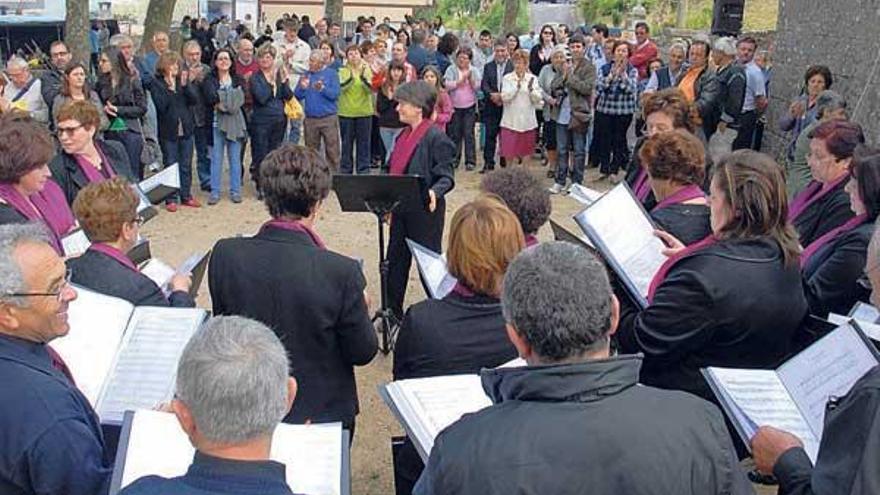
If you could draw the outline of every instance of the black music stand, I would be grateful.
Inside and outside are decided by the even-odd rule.
[[[343,212],[369,212],[375,215],[377,220],[379,240],[379,263],[381,298],[381,307],[373,316],[372,321],[381,320],[381,332],[382,336],[381,351],[386,355],[392,350],[400,322],[388,306],[387,283],[389,265],[386,255],[384,219],[389,213],[399,213],[425,207],[418,175],[359,175],[337,174],[333,177],[333,188]]]

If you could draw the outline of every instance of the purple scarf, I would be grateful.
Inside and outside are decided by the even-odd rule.
[[[536,236],[532,234],[528,234],[526,235],[525,236],[525,246],[528,248],[536,245],[540,243],[539,242]]]
[[[788,216],[788,220],[793,222],[806,210],[814,203],[818,201],[837,187],[842,182],[849,180],[850,175],[847,173],[833,182],[827,187],[823,189],[823,183],[817,181],[813,181],[800,193],[794,198],[790,206]]]
[[[126,254],[116,248],[104,243],[94,243],[89,248],[89,250],[95,251],[106,255],[112,258],[128,268],[136,272],[140,272],[137,267]]]
[[[705,194],[699,186],[691,184],[681,189],[661,201],[651,210],[653,212],[672,205],[684,203],[691,200],[699,198],[705,198]]]
[[[96,142],[95,147],[101,160],[102,169],[99,170],[81,154],[74,155],[76,162],[80,169],[86,177],[89,183],[100,182],[106,179],[112,178],[117,175],[112,165]]]
[[[640,168],[633,184],[634,193],[638,200],[643,203],[645,202],[651,190],[647,174],[644,168]]]
[[[476,293],[470,289],[460,282],[457,282],[455,286],[453,287],[452,292],[462,297],[468,298],[475,297]]]
[[[809,244],[800,255],[800,266],[802,270],[807,264],[811,257],[823,247],[828,244],[835,241],[841,235],[865,223],[868,219],[867,213],[853,217],[843,224],[831,230]]]
[[[67,233],[76,222],[61,188],[54,181],[50,180],[45,183],[43,190],[25,197],[11,183],[0,184],[0,197],[21,214],[30,221],[41,221],[46,225],[52,236],[53,245],[58,253],[63,256],[63,251],[60,238]]]
[[[261,232],[268,227],[272,227],[295,232],[304,233],[309,237],[318,248],[322,249],[326,249],[326,246],[322,240],[314,230],[299,220],[273,219],[264,224],[261,228],[260,232]]]

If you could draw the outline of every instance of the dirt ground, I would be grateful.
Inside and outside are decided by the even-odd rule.
[[[180,263],[190,254],[210,249],[217,240],[226,237],[254,234],[269,217],[263,205],[255,199],[253,189],[246,180],[243,203],[235,205],[225,197],[218,205],[196,209],[184,207],[174,214],[163,211],[142,228],[143,235],[150,240],[153,255],[173,265]],[[391,380],[392,356],[380,352],[369,365],[356,369],[361,411],[357,419],[357,428],[352,450],[352,495],[388,495],[394,493],[390,438],[402,434],[402,429],[377,394],[377,387]],[[374,216],[364,213],[342,213],[336,198],[332,192],[323,205],[316,228],[330,249],[362,260],[374,311],[379,302],[378,237]],[[456,187],[447,197],[447,226],[457,208],[477,196],[480,176],[476,171],[468,172],[461,168],[456,173]],[[580,210],[580,203],[564,196],[553,196],[553,218],[578,233],[571,216]],[[411,271],[407,299],[407,306],[426,298],[414,266]],[[207,281],[203,281],[198,300],[199,307],[211,308]],[[589,170],[584,184],[597,189],[608,189],[608,182],[593,183],[598,171]],[[545,177],[546,169],[533,161],[525,166],[549,185],[553,182]],[[551,240],[553,236],[548,223],[539,232],[539,240]],[[199,199],[206,204],[207,196],[198,192]]]

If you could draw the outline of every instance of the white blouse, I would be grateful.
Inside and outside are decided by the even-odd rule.
[[[503,112],[500,126],[521,133],[538,127],[535,110],[543,107],[543,94],[536,76],[527,71],[521,80],[514,71],[504,76],[502,84],[501,96],[503,101]]]

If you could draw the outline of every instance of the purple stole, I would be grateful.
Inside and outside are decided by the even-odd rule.
[[[470,289],[460,282],[457,282],[452,291],[454,293],[462,297],[468,298],[475,297],[476,293]]]
[[[45,184],[43,190],[25,197],[11,184],[0,184],[0,197],[21,214],[29,221],[41,221],[47,226],[52,238],[53,246],[60,255],[64,255],[60,237],[69,232],[75,223],[74,217],[68,205],[64,194],[60,187],[52,180],[48,180]]]
[[[849,180],[850,175],[847,173],[830,184],[827,188],[823,188],[823,183],[816,181],[811,182],[801,193],[794,197],[789,209],[788,220],[793,223],[799,216],[813,204],[821,199],[837,187],[842,182]]]
[[[536,245],[540,243],[539,242],[536,236],[532,234],[526,234],[525,237],[525,246],[528,248]]]
[[[107,255],[126,267],[136,272],[139,272],[139,270],[132,260],[129,258],[121,251],[105,243],[94,243],[88,249],[94,251]]]
[[[800,266],[802,270],[807,264],[812,256],[816,254],[819,250],[829,243],[833,242],[841,235],[859,226],[868,221],[868,214],[862,214],[854,217],[843,224],[827,232],[811,243],[803,250],[800,256]]]
[[[705,194],[699,186],[692,184],[680,189],[676,192],[660,201],[656,205],[651,211],[654,212],[666,207],[677,204],[680,204],[693,199],[701,198],[705,198]]]
[[[261,228],[260,233],[268,227],[272,227],[305,234],[309,237],[318,248],[322,249],[326,249],[326,246],[322,240],[314,230],[299,220],[276,219],[278,218],[266,222]]]
[[[97,144],[95,144],[95,147],[101,160],[102,167],[100,171],[82,155],[74,155],[77,164],[85,176],[89,183],[101,182],[101,181],[115,177],[117,175],[110,162]]]
[[[704,239],[686,247],[678,253],[672,256],[665,261],[654,276],[649,286],[647,297],[648,304],[652,303],[657,290],[663,282],[675,264],[682,259],[700,250],[715,244],[718,240],[711,234]]]
[[[644,203],[651,191],[648,175],[644,168],[640,168],[633,184],[633,191],[637,199],[642,203]]]

